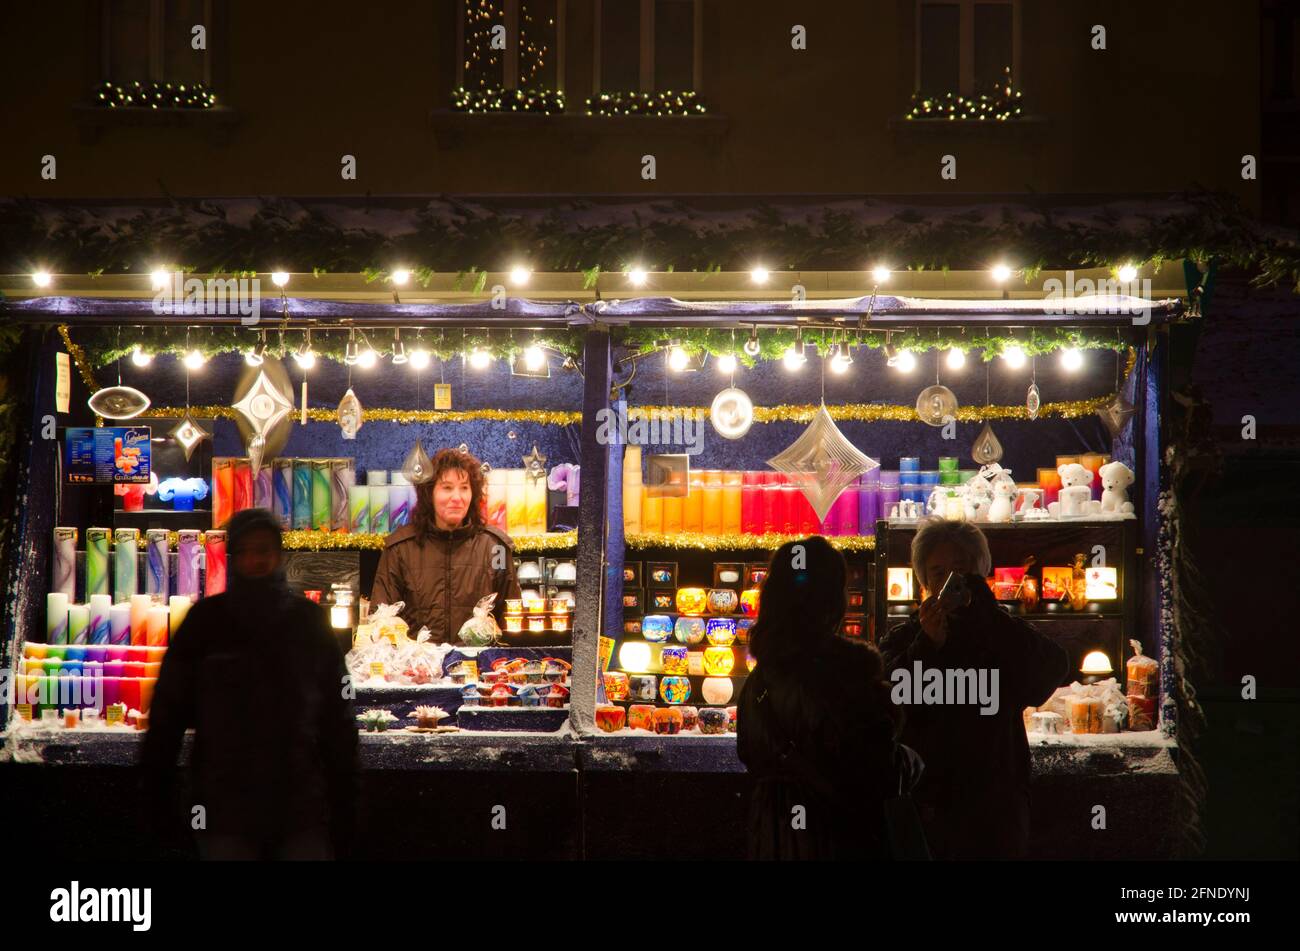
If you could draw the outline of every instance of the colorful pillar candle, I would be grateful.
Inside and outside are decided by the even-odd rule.
[[[65,644],[68,640],[69,610],[69,595],[60,591],[47,593],[46,631],[46,644]]]
[[[273,510],[273,484],[272,468],[264,464],[253,474],[253,503],[255,507]]]
[[[723,531],[722,498],[722,488],[713,473],[708,473],[704,476],[705,481],[702,490],[703,499],[702,508],[702,531],[707,534],[719,534]]]
[[[663,497],[650,494],[650,488],[644,485],[640,485],[641,493],[641,526],[643,532],[653,534],[661,533],[663,529]]]
[[[168,596],[170,587],[169,556],[169,532],[165,529],[148,529],[146,533],[146,593],[152,596],[157,596],[164,599]]]
[[[688,481],[688,493],[683,502],[683,532],[703,532],[703,474],[697,470],[691,472]]]
[[[349,528],[352,533],[366,534],[370,532],[369,487],[364,485],[358,486],[353,485],[348,491],[349,511]]]
[[[391,531],[390,522],[390,488],[386,485],[370,485],[368,489],[369,503],[370,528],[372,533],[386,535]]]
[[[860,535],[874,535],[876,521],[880,517],[879,504],[880,490],[879,483],[873,480],[860,485],[858,493],[858,518]]]
[[[739,481],[739,475],[737,471],[735,481],[731,483],[724,483],[722,490],[722,532],[729,534],[739,534],[742,529],[742,486]]]
[[[169,609],[161,605],[151,605],[147,611],[146,634],[146,644],[152,646],[165,646],[168,642]]]
[[[664,496],[662,500],[662,516],[663,532],[667,534],[677,534],[683,530],[684,496]]]
[[[108,560],[110,529],[91,527],[86,530],[86,551],[85,564],[86,578],[85,591],[87,599],[94,594],[109,594]]]
[[[271,508],[279,523],[282,530],[292,530],[293,510],[293,460],[278,458],[273,461],[271,468],[272,488],[272,503]]]
[[[91,644],[105,644],[109,642],[110,636],[110,611],[112,604],[111,596],[107,594],[92,594],[89,599],[89,631],[87,642]]]
[[[485,518],[488,524],[507,530],[506,519],[506,474],[504,470],[494,470],[488,472],[486,486],[486,501]]]
[[[350,528],[350,507],[349,492],[355,485],[355,469],[350,459],[332,459],[330,464],[332,513],[331,518],[331,531],[347,533]]]
[[[172,595],[168,603],[168,617],[169,631],[173,634],[178,631],[192,604],[191,600],[188,596],[180,595]]]
[[[212,512],[214,528],[222,528],[229,520],[234,510],[234,460],[229,458],[214,458],[212,464]]]
[[[114,645],[120,645],[129,644],[131,639],[131,605],[127,603],[119,603],[111,605],[109,613],[109,644]]]
[[[68,610],[68,626],[67,643],[72,644],[87,644],[89,630],[90,610],[88,605],[82,604],[71,604]]]
[[[233,512],[242,511],[253,507],[254,496],[253,489],[253,475],[250,461],[246,459],[235,459],[234,463],[233,486]]]
[[[134,645],[144,645],[147,641],[147,633],[148,613],[153,605],[153,599],[148,594],[137,594],[132,597],[130,604],[130,643]]]
[[[395,530],[409,523],[411,514],[411,500],[407,492],[410,487],[408,480],[399,472],[390,472],[389,506],[390,512],[390,529]]]
[[[52,590],[66,595],[69,601],[76,597],[76,547],[78,531],[75,527],[55,527],[54,532],[53,555],[53,577]]]
[[[547,526],[547,487],[545,475],[534,477],[526,475],[525,480],[526,509],[527,517],[527,534],[542,534],[546,532]]]
[[[505,470],[506,478],[506,507],[507,533],[513,536],[527,533],[527,492],[525,484],[525,473],[523,469]]]
[[[210,531],[205,534],[205,550],[204,554],[205,574],[205,597],[224,592],[226,585],[227,556],[226,549],[226,533],[222,531]]]
[[[642,532],[642,488],[643,478],[641,466],[641,446],[628,446],[624,448],[623,469],[623,507],[624,527],[625,533],[634,534]]]
[[[201,551],[198,530],[182,530],[178,533],[178,545],[176,593],[195,600],[199,594],[199,582]]]
[[[330,470],[330,461],[326,459],[316,459],[311,461],[311,529],[318,531],[330,531],[332,516],[332,486]]]
[[[312,478],[311,461],[306,459],[293,459],[293,479],[292,502],[293,506],[291,524],[294,530],[310,530],[312,515]]]
[[[139,530],[135,528],[119,528],[114,530],[114,580],[113,599],[115,603],[124,603],[129,601],[131,595],[138,593],[138,580],[137,576],[138,564]]]
[[[839,535],[857,535],[859,531],[859,510],[856,484],[845,488],[834,504],[838,517]]]

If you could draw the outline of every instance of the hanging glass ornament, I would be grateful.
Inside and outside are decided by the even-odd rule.
[[[1036,383],[1031,383],[1027,393],[1025,404],[1029,420],[1036,420],[1041,406],[1040,393]]]
[[[824,520],[831,507],[845,488],[871,469],[878,467],[879,463],[857,450],[836,426],[823,402],[811,423],[795,441],[781,453],[767,461],[769,466],[790,476],[792,482],[799,487],[820,519]]]
[[[211,434],[195,421],[187,408],[186,413],[177,425],[168,434],[179,443],[183,449],[186,461],[190,461],[193,451],[202,440],[210,438]]]
[[[736,387],[726,387],[715,396],[710,409],[710,420],[716,432],[727,439],[739,439],[749,430],[753,422],[754,412],[752,401],[746,392]]]
[[[546,475],[545,468],[547,457],[541,454],[537,446],[535,444],[530,454],[524,455],[522,459],[527,477],[534,479],[542,478]]]
[[[954,419],[958,404],[955,394],[946,386],[936,384],[923,389],[916,400],[916,412],[921,421],[935,427],[943,426],[949,419]]]
[[[407,481],[412,485],[418,485],[428,480],[432,474],[432,461],[418,439],[408,452],[402,466],[402,472]]]
[[[337,418],[341,431],[343,440],[355,440],[357,432],[363,423],[363,408],[353,390],[349,387],[342,398],[337,409]]]
[[[260,366],[253,368],[245,367],[235,390],[235,400],[232,404],[236,423],[251,459],[256,455],[259,459],[273,456],[282,449],[292,427],[293,399],[293,388],[281,360],[267,355]],[[261,440],[254,445],[254,440],[260,436]]]
[[[99,416],[108,419],[128,419],[137,416],[150,406],[150,399],[141,391],[132,387],[119,385],[100,389],[90,396],[87,402],[89,407]]]
[[[993,431],[990,424],[986,421],[983,428],[973,443],[971,455],[974,462],[982,466],[997,462],[1003,457],[1003,448]]]
[[[1135,413],[1134,406],[1119,393],[1104,407],[1097,411],[1098,415],[1114,437],[1119,436],[1124,428]]]

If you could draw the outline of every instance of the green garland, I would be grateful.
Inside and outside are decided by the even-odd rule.
[[[485,113],[518,112],[550,115],[564,112],[565,96],[563,91],[544,89],[509,89],[500,86],[476,89],[460,87],[453,90],[451,95],[452,109],[472,114]]]
[[[652,92],[616,91],[603,92],[588,98],[585,103],[587,114],[606,117],[638,115],[649,116],[689,116],[705,114],[707,110],[694,91],[672,92]]]
[[[957,349],[965,353],[978,349],[984,361],[990,361],[1012,346],[1018,346],[1026,356],[1043,355],[1063,348],[1125,350],[1130,346],[1112,329],[1054,328],[990,332],[977,329],[946,328],[932,329],[906,329],[887,332],[879,330],[849,331],[849,345],[879,348],[887,343],[901,350],[923,352],[933,349]],[[614,340],[633,352],[642,353],[653,351],[666,340],[678,341],[688,354],[707,353],[714,356],[733,354],[746,366],[753,366],[759,359],[778,360],[795,341],[794,328],[760,328],[758,332],[759,354],[752,358],[742,348],[749,338],[749,331],[712,329],[636,327],[615,329]],[[816,346],[818,352],[826,354],[830,345],[842,339],[842,332],[819,328],[802,330],[802,338],[806,346]]]
[[[148,354],[171,354],[179,357],[193,349],[210,358],[221,353],[244,352],[256,346],[265,328],[269,353],[281,353],[281,332],[268,320],[264,326],[255,329],[229,326],[162,326],[107,328],[82,328],[75,331],[75,338],[92,367],[100,367],[129,356],[137,346]],[[419,333],[403,328],[402,342],[408,354],[419,346],[440,360],[448,360],[476,348],[487,349],[496,359],[508,359],[525,348],[537,344],[576,359],[582,352],[583,336],[580,331],[568,332],[498,331],[449,329],[445,331],[425,329]],[[342,362],[349,337],[347,330],[312,330],[311,349],[320,358]],[[391,330],[364,331],[365,337],[381,357],[389,356],[392,348]],[[285,356],[298,350],[304,341],[303,330],[286,330],[282,335]],[[358,343],[364,332],[358,329]]]

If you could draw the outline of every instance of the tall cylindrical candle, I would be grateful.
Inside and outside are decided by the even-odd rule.
[[[253,476],[253,503],[254,507],[267,509],[269,511],[273,510],[273,471],[270,465],[263,463]]]
[[[722,532],[729,534],[736,534],[740,532],[742,527],[742,486],[737,482],[733,484],[724,484],[722,491]]]
[[[525,481],[526,509],[527,513],[527,533],[532,534],[544,534],[547,527],[547,490],[546,479],[544,475],[535,478],[526,474]]]
[[[130,606],[130,643],[134,645],[141,645],[146,644],[148,613],[153,604],[153,599],[147,594],[138,594],[131,597]]]
[[[683,503],[683,530],[687,532],[703,532],[703,476],[699,469],[691,472],[688,481],[688,493]]]
[[[639,533],[643,530],[642,519],[642,452],[640,446],[627,446],[624,448],[622,478],[624,531],[631,534]]]
[[[210,531],[205,534],[205,550],[204,554],[205,572],[205,597],[224,592],[226,587],[226,570],[227,566],[226,535],[225,531]]]
[[[349,490],[355,486],[355,469],[351,459],[339,458],[330,461],[332,510],[331,521],[331,530],[337,532],[348,532],[350,527]]]
[[[779,510],[783,515],[781,532],[788,535],[797,533],[801,524],[796,499],[803,495],[795,485],[785,484],[780,487],[780,493],[782,497],[782,501],[779,506]]]
[[[488,524],[507,530],[506,513],[506,474],[504,470],[493,469],[487,474],[486,493],[487,497],[485,515],[485,519]]]
[[[95,644],[107,644],[110,639],[110,611],[112,604],[111,596],[107,594],[92,594],[89,599],[90,614],[88,643]]]
[[[641,485],[641,508],[642,532],[653,534],[663,533],[663,500],[661,496],[651,495],[649,487]]]
[[[1038,476],[1038,485],[1043,491],[1042,503],[1044,508],[1051,503],[1057,502],[1062,483],[1061,476],[1055,468],[1040,468],[1037,470]]]
[[[663,533],[668,534],[680,533],[683,528],[683,506],[684,498],[680,496],[664,496],[662,500],[662,511]]]
[[[199,595],[199,585],[201,552],[198,530],[179,530],[178,534],[177,555],[177,570],[176,593],[195,600]]]
[[[722,505],[722,489],[720,484],[715,481],[709,485],[709,478],[706,474],[706,481],[702,488],[703,501],[702,514],[702,531],[707,534],[720,534],[723,530]]]
[[[847,486],[836,501],[835,506],[838,512],[839,524],[839,534],[844,535],[857,535],[859,531],[859,520],[858,487],[854,485]]]
[[[88,640],[90,615],[90,606],[83,604],[71,604],[69,608],[68,635],[67,640],[69,644],[85,644]]]
[[[192,604],[190,597],[180,595],[174,595],[169,598],[168,609],[169,632],[173,634],[178,631]]]
[[[525,483],[525,473],[523,469],[506,470],[507,484],[507,532],[512,536],[524,534],[527,530],[527,497]]]
[[[825,518],[821,520],[817,532],[828,537],[841,534],[840,518],[841,512],[837,505],[838,497],[836,502],[832,502],[831,507],[827,510]],[[794,504],[798,523],[797,530],[802,524],[802,517],[801,507],[796,497]]]
[[[113,599],[115,603],[128,602],[131,595],[138,593],[138,580],[137,576],[139,539],[139,530],[135,528],[119,528],[114,530],[114,582]]]
[[[870,481],[859,486],[858,499],[859,514],[858,518],[860,535],[875,535],[875,522],[879,517],[879,502],[880,488],[878,482]]]
[[[761,500],[762,486],[757,484],[746,484],[742,486],[741,499],[741,531],[745,533],[762,533],[762,509]]]
[[[292,530],[293,508],[293,459],[277,458],[271,464],[272,482],[272,511],[283,530]]]
[[[311,528],[318,531],[330,531],[332,515],[332,486],[330,470],[330,461],[326,459],[315,459],[311,461],[312,481],[311,508]]]
[[[349,511],[349,528],[352,533],[366,534],[370,532],[369,487],[364,485],[354,485],[348,489]]]
[[[390,514],[389,485],[372,485],[368,487],[370,511],[370,529],[372,533],[386,535],[391,531],[390,520]]]
[[[66,644],[68,640],[69,608],[69,596],[65,593],[58,591],[47,593],[46,632],[46,644]]]
[[[53,582],[50,590],[66,595],[70,602],[76,596],[76,547],[78,531],[76,527],[56,527],[54,531],[53,554]]]
[[[130,623],[131,605],[127,603],[117,603],[110,606],[109,619],[109,643],[113,645],[129,644],[131,637],[131,627]]]
[[[146,644],[152,646],[165,646],[168,642],[168,634],[169,612],[168,608],[161,605],[151,605],[147,613],[146,638]]]
[[[292,501],[293,507],[291,523],[294,530],[306,530],[311,528],[312,514],[312,478],[311,459],[293,459],[293,480]]]
[[[411,514],[411,501],[407,493],[409,482],[401,472],[390,472],[389,509],[390,529],[395,530],[409,523]]]
[[[107,528],[89,527],[86,531],[86,557],[85,562],[86,580],[85,589],[87,600],[93,594],[108,594],[110,588],[108,566],[109,541],[111,530]]]
[[[234,510],[234,460],[229,458],[213,458],[212,465],[211,498],[213,528],[222,528],[228,521]]]
[[[234,461],[233,489],[233,512],[242,511],[253,507],[254,500],[253,477],[250,460],[241,458]]]
[[[146,594],[165,598],[170,594],[169,547],[169,532],[165,529],[148,529],[146,533]]]

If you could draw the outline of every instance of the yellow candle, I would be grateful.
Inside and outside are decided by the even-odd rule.
[[[647,533],[661,533],[663,529],[663,498],[649,495],[646,487],[642,485],[642,530]]]
[[[168,629],[169,613],[168,608],[159,605],[149,607],[147,614],[147,644],[151,646],[165,646],[168,642]]]
[[[623,493],[624,532],[629,533],[640,533],[642,529],[642,485],[638,482],[629,483],[625,479]]]
[[[178,630],[191,606],[191,599],[184,595],[174,595],[169,598],[169,617],[170,631],[174,632]]]
[[[722,529],[724,533],[737,534],[741,532],[742,485],[738,484],[724,484],[722,491]]]
[[[507,524],[506,528],[508,535],[526,534],[528,521],[527,510],[527,492],[524,482],[524,470],[507,470]]]
[[[693,473],[688,494],[683,501],[683,532],[701,532],[703,528],[703,484],[697,481]]]
[[[679,496],[665,496],[662,500],[663,533],[667,534],[680,533],[683,528],[683,522],[684,498]]]
[[[723,531],[722,509],[722,487],[716,484],[710,485],[706,484],[702,490],[703,504],[702,531],[707,534],[717,534]]]
[[[547,486],[545,477],[535,479],[531,478],[526,479],[526,493],[527,529],[528,534],[543,534],[546,530],[546,520]]]

